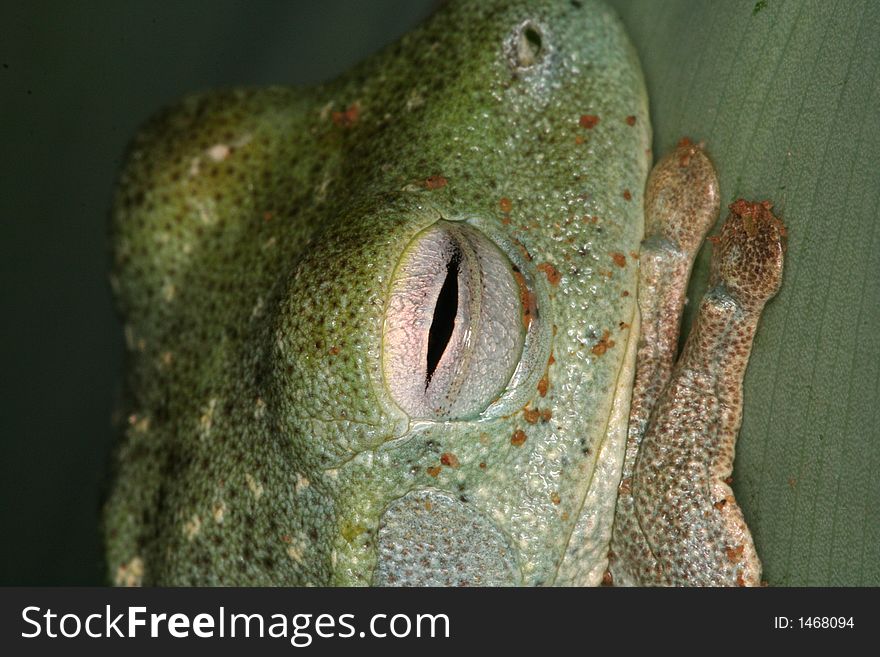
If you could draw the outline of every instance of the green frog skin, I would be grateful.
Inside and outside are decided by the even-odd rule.
[[[209,92],[187,98],[148,121],[130,145],[114,205],[112,284],[125,325],[127,413],[104,515],[109,579],[124,585],[455,585],[759,584],[761,564],[727,483],[741,410],[741,383],[760,310],[779,285],[783,229],[766,204],[736,203],[717,243],[711,287],[681,358],[674,362],[679,320],[693,257],[719,209],[715,170],[699,146],[685,142],[657,165],[646,188],[651,161],[648,103],[639,63],[618,19],[598,2],[449,2],[426,24],[332,83],[308,89],[279,87]]]

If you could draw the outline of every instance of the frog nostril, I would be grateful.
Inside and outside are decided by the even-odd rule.
[[[448,345],[454,329],[456,316],[458,311],[458,281],[461,253],[459,249],[454,249],[446,265],[446,277],[439,293],[435,307],[428,338],[426,378],[425,385],[426,390],[430,383],[431,379]]]
[[[533,66],[541,61],[544,53],[542,32],[538,25],[531,21],[524,21],[517,29],[514,35],[511,52],[511,62],[515,68],[525,69]]]
[[[531,54],[535,57],[540,54],[542,43],[541,33],[537,27],[531,24],[528,24],[523,30],[523,34],[526,44],[529,49]]]

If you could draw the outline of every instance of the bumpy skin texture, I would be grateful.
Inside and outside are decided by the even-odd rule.
[[[759,586],[761,566],[751,535],[729,485],[742,410],[742,384],[761,310],[781,284],[785,230],[768,203],[735,202],[714,247],[711,282],[681,356],[675,361],[680,319],[692,263],[706,231],[713,224],[718,211],[718,186],[714,168],[701,147],[684,139],[677,149],[660,161],[651,173],[646,190],[646,237],[642,245],[639,296],[642,321],[626,450],[613,533],[611,559],[606,581],[620,585]]]
[[[711,286],[702,301],[696,321],[683,352],[660,399],[640,451],[633,482],[637,517],[657,562],[651,577],[641,583],[683,585],[759,585],[760,563],[748,529],[727,480],[732,473],[736,435],[741,422],[742,382],[761,310],[778,289],[782,274],[784,228],[766,206],[739,201],[733,205],[714,252]]]
[[[638,62],[616,18],[597,2],[480,2],[451,2],[427,24],[332,84],[311,89],[275,88],[206,93],[189,98],[152,119],[133,141],[121,179],[113,217],[114,265],[112,281],[126,325],[128,413],[105,517],[109,577],[119,584],[415,584],[428,583],[595,584],[604,571],[622,461],[637,330],[635,253],[642,237],[642,192],[650,162],[647,102]],[[480,413],[446,422],[409,418],[394,401],[383,378],[383,323],[396,265],[415,235],[439,220],[468,222],[504,252],[521,292],[526,333],[520,365],[499,397]],[[438,531],[419,531],[467,518],[467,543]],[[425,552],[442,557],[441,562],[411,557]],[[471,557],[474,544],[488,551]]]

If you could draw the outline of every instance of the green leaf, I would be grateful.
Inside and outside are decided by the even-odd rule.
[[[765,311],[746,377],[744,418],[737,448],[734,489],[752,530],[769,585],[880,585],[880,332],[880,38],[880,4],[871,0],[822,1],[788,0],[713,2],[682,0],[612,0],[640,54],[651,101],[655,154],[666,153],[683,134],[705,142],[719,172],[723,204],[740,197],[755,200],[770,199],[790,230],[783,288]],[[704,292],[710,249],[702,249],[689,294],[694,301]]]

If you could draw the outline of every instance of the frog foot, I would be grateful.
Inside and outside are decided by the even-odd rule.
[[[701,149],[691,153],[687,143],[659,162],[651,176],[646,197],[646,234],[641,259],[639,302],[642,324],[625,463],[619,493],[607,581],[625,585],[759,585],[761,568],[753,540],[730,487],[736,437],[742,418],[742,384],[760,312],[780,286],[784,252],[785,227],[772,213],[770,202],[735,201],[720,235],[709,240],[715,245],[710,283],[681,356],[675,361],[679,322],[691,267],[706,228],[714,221],[712,198],[717,204],[717,181],[710,162]],[[677,203],[663,202],[664,198],[680,199]]]

